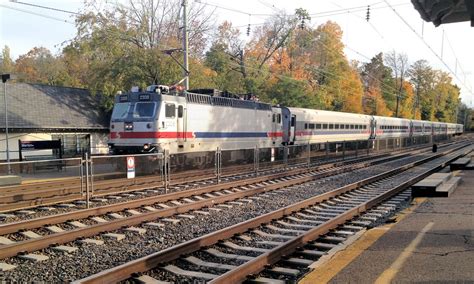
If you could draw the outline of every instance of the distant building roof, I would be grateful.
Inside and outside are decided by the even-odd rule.
[[[44,131],[104,131],[108,130],[109,122],[109,115],[101,108],[99,100],[91,95],[89,91],[85,89],[34,84],[16,83],[7,83],[8,120],[9,130],[18,132],[27,130]],[[2,133],[5,129],[5,117],[3,93],[4,88],[3,84],[0,84],[0,130]]]
[[[474,0],[411,0],[415,8],[420,14],[423,19],[428,22],[433,22],[434,26],[438,26],[442,24],[459,22],[466,21],[471,21],[471,26],[474,26]]]

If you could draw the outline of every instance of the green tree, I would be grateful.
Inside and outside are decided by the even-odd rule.
[[[385,116],[391,116],[392,112],[390,109],[395,109],[396,99],[395,89],[392,83],[393,82],[390,68],[384,65],[383,57],[383,53],[379,53],[371,58],[370,62],[363,64],[360,73],[365,86],[364,99],[364,113]]]
[[[17,74],[19,82],[39,83],[51,85],[69,86],[72,84],[71,79],[60,56],[56,57],[47,49],[43,47],[35,47],[26,54],[19,56],[15,63],[15,73]]]
[[[173,85],[181,81],[183,71],[171,56],[182,62],[180,31],[181,24],[179,16],[182,2],[178,0],[146,0],[130,1],[125,5],[120,4],[102,6],[101,1],[87,0],[86,5],[86,11],[77,18],[77,34],[73,42],[64,49],[68,69],[72,72],[86,74],[81,76],[78,83],[84,84],[94,93],[100,92],[106,99],[104,103],[106,107],[111,107],[113,97],[117,91],[127,89],[136,85],[143,87],[150,84],[162,84]],[[206,35],[212,27],[210,19],[211,13],[204,11],[204,5],[193,3],[188,8],[190,60],[195,63],[199,63],[207,41]],[[193,78],[191,73],[191,82],[200,82],[202,78]],[[200,70],[193,67],[192,70]]]
[[[2,50],[2,53],[0,59],[0,73],[11,73],[14,69],[14,63],[11,57],[10,52],[10,48],[6,45],[5,45]]]

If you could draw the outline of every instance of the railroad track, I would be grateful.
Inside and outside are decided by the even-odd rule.
[[[81,210],[77,210],[72,212],[0,225],[0,245],[0,259],[16,256],[17,254],[31,252],[46,248],[54,244],[60,244],[70,242],[80,238],[85,238],[97,235],[101,233],[117,230],[125,226],[132,226],[165,218],[164,222],[172,222],[166,218],[175,215],[197,210],[197,214],[205,214],[200,209],[221,204],[224,208],[236,204],[235,200],[241,200],[241,202],[253,202],[250,198],[258,194],[276,190],[359,169],[389,161],[407,155],[402,155],[376,159],[372,161],[346,164],[341,166],[319,169],[298,169],[288,172],[213,185],[191,190],[181,191],[149,197],[121,203]]]
[[[165,281],[209,281],[213,283],[237,283],[248,279],[250,274],[256,282],[273,275],[277,279],[290,279],[302,274],[309,263],[329,249],[332,245],[317,245],[343,240],[342,235],[348,235],[368,224],[368,220],[373,220],[386,206],[376,206],[395,195],[399,194],[411,185],[460,156],[467,154],[472,150],[472,146],[462,145],[438,154],[423,157],[417,161],[393,168],[361,181],[352,183],[271,212],[160,251],[77,281],[77,283],[112,283],[133,278],[148,277]],[[405,200],[406,194],[402,193],[396,202]],[[359,215],[372,209],[371,215]],[[359,222],[353,219],[359,216]]]
[[[57,212],[64,212],[70,209],[85,208],[84,196],[80,194],[70,194],[67,187],[63,190],[55,189],[48,189],[41,191],[29,190],[28,192],[14,193],[9,193],[10,189],[7,187],[0,198],[0,213],[6,213],[17,210],[16,215],[31,215],[36,212],[28,209],[36,208],[40,211],[50,211],[54,209],[61,209]],[[166,193],[161,180],[150,177],[146,177],[141,179],[123,184],[119,187],[109,187],[106,189],[96,189],[93,200],[102,204],[106,200],[110,201],[133,197],[133,195],[148,196]],[[216,177],[205,177],[204,179],[202,175],[198,177],[187,176],[178,181],[179,176],[177,176],[175,181],[170,185],[170,191],[178,191],[216,184]],[[321,169],[333,168],[338,166],[373,160],[376,161],[381,158],[393,158],[402,157],[408,153],[403,151],[402,153],[389,155],[383,154],[336,162],[330,162],[326,164],[316,163],[309,165],[309,167],[317,167]],[[287,167],[280,167],[263,170],[257,174],[260,177],[270,176],[276,173],[286,172],[290,174],[307,168],[309,164],[300,164]],[[256,175],[254,171],[237,174],[230,174],[222,177],[221,181],[225,183],[254,177]],[[11,214],[0,214],[0,216],[13,218],[14,216]],[[425,150],[416,150],[410,149],[411,154]],[[442,147],[446,147],[452,144],[447,144]],[[118,183],[113,180],[112,184]]]
[[[42,206],[80,201],[75,205],[83,205],[85,197],[84,191],[81,194],[80,178],[73,178],[63,180],[42,182],[13,186],[2,187],[0,194],[0,213],[9,211],[27,209]],[[126,179],[120,178],[112,180],[98,180],[94,182],[94,197],[99,197],[146,190],[150,188],[154,188],[164,192],[161,176],[153,176],[139,177],[135,179]],[[182,187],[187,187],[200,186],[216,182],[214,168],[209,170],[189,171],[172,174],[171,189],[178,189]],[[223,168],[222,176],[226,180],[231,180],[247,178],[255,174],[254,169],[248,165]],[[297,167],[307,167],[307,162],[290,166],[279,164],[271,166],[265,164],[261,165],[259,174],[262,175],[283,171]],[[351,159],[356,160],[372,159],[387,155],[386,153],[366,157]],[[340,158],[323,162],[329,165],[333,165],[341,162]],[[321,166],[321,163],[316,156],[310,166]],[[406,149],[400,152],[402,153],[424,148],[423,146],[414,148]],[[26,214],[32,213],[27,210],[19,213]],[[446,143],[445,147],[452,143]]]

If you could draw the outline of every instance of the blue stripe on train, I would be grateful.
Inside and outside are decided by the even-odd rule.
[[[194,132],[195,136],[195,138],[251,138],[256,137],[267,138],[268,136],[267,132]]]
[[[195,138],[254,138],[256,137],[261,138],[265,138],[269,137],[267,132],[194,132]],[[351,134],[367,134],[360,131],[349,130],[351,131],[316,131],[311,135],[330,135]],[[310,136],[308,133],[302,136]]]

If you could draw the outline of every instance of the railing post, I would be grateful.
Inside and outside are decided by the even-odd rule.
[[[80,191],[81,197],[84,196],[84,167],[84,162],[83,158],[81,158],[80,163],[79,170],[80,168]]]
[[[329,142],[326,142],[325,149],[326,150],[325,153],[325,160],[327,160],[329,155]]]
[[[307,149],[308,158],[307,163],[307,167],[310,168],[311,160],[311,145],[309,141],[308,140]]]
[[[168,190],[170,181],[169,166],[170,168],[169,161],[169,150],[165,150],[164,157],[164,181],[165,193],[168,193]]]
[[[356,159],[358,156],[358,151],[359,141],[355,141],[355,147],[356,145],[355,154]]]
[[[90,189],[91,193],[90,196],[93,197],[94,195],[94,183],[93,166],[93,161],[92,157],[89,156],[90,173],[91,183],[91,191]]]
[[[86,181],[86,207],[89,208],[90,208],[90,203],[89,180],[89,160],[88,153],[85,153],[85,163]]]
[[[346,145],[346,141],[344,141],[342,142],[343,150],[343,160],[345,160]]]
[[[218,184],[220,183],[221,169],[221,151],[219,147],[217,147],[215,155],[215,169],[217,182]]]
[[[255,175],[258,176],[259,168],[259,149],[257,144],[256,147],[254,149],[254,167]]]

